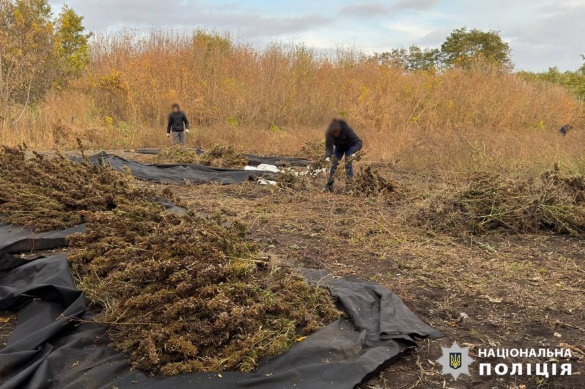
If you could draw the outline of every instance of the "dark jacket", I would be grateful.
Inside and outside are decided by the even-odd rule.
[[[167,133],[173,132],[181,132],[185,129],[189,129],[189,123],[187,118],[183,111],[177,112],[171,112],[169,115],[167,129]]]
[[[362,149],[362,141],[357,135],[354,131],[344,120],[340,120],[341,131],[338,137],[334,137],[331,132],[331,129],[328,129],[326,133],[326,157],[332,157],[334,146],[337,150],[345,152],[351,149],[353,153],[354,153]]]

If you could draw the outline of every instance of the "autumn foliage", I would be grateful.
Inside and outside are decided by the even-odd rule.
[[[382,63],[357,50],[340,50],[326,55],[301,45],[274,44],[264,48],[252,47],[223,34],[203,31],[184,33],[160,29],[142,33],[123,31],[96,36],[91,40],[91,61],[88,68],[65,88],[51,90],[42,102],[25,111],[18,124],[2,128],[0,142],[6,144],[27,143],[36,148],[71,147],[79,137],[90,147],[111,149],[168,146],[164,133],[166,116],[171,102],[180,102],[195,127],[188,140],[192,146],[210,147],[218,142],[230,144],[249,152],[276,154],[297,154],[308,141],[320,140],[326,122],[336,115],[347,119],[363,138],[370,158],[410,167],[461,169],[503,169],[540,165],[550,167],[553,162],[580,163],[582,134],[574,130],[570,140],[558,137],[558,128],[569,123],[579,129],[585,122],[583,104],[561,87],[546,83],[530,82],[510,71],[481,60],[442,69],[413,71]]]

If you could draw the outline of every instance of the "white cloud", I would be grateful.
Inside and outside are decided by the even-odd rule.
[[[297,39],[320,48],[346,46],[361,46],[367,51],[382,51],[414,44],[426,47],[438,47],[453,29],[463,27],[500,31],[504,39],[510,43],[517,68],[543,70],[555,65],[562,69],[577,69],[581,63],[580,54],[585,53],[585,0],[461,0],[297,0],[293,2],[284,0],[171,0],[68,0],[68,5],[86,17],[86,25],[92,30],[102,31],[123,26],[132,28],[167,27],[183,30],[201,27],[231,31],[243,40],[259,46],[274,40],[289,41]],[[56,5],[65,0],[53,0],[52,4]]]

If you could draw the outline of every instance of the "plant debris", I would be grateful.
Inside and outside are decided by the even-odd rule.
[[[257,259],[257,247],[246,240],[244,226],[238,222],[228,223],[218,217],[206,218],[190,212],[182,213],[166,211],[163,205],[151,202],[157,197],[154,192],[136,187],[132,177],[103,165],[95,166],[85,160],[73,162],[63,155],[45,157],[38,154],[27,160],[25,147],[1,149],[0,158],[0,182],[4,189],[0,195],[0,211],[4,221],[41,230],[51,230],[87,223],[86,232],[70,237],[71,252],[69,256],[78,285],[99,312],[96,320],[110,328],[113,347],[129,355],[135,367],[151,373],[172,375],[184,372],[233,370],[250,371],[255,367],[259,358],[280,353],[289,348],[297,338],[311,333],[341,315],[327,290],[312,286],[290,269],[273,267],[268,261]]]
[[[118,172],[107,166],[93,165],[87,161],[73,162],[61,153],[49,158],[33,152],[33,158],[27,158],[25,146],[15,148],[3,147],[0,151],[0,184],[2,188],[0,195],[0,214],[3,222],[29,227],[37,231],[44,231],[67,228],[84,223],[84,211],[96,212],[114,209],[121,203],[157,196],[136,186],[131,175]]]
[[[243,153],[239,151],[232,145],[227,145],[219,144],[212,147],[199,157],[199,163],[206,166],[210,166],[222,168],[242,168],[247,165],[248,160]]]
[[[186,147],[178,145],[171,146],[162,148],[156,156],[155,163],[186,164],[194,164],[199,163],[199,157],[195,151]]]
[[[373,166],[369,165],[357,172],[357,173],[351,182],[351,193],[357,196],[363,196],[367,197],[372,196],[387,194],[395,192],[395,184],[381,175]]]
[[[448,187],[432,197],[420,211],[417,218],[419,223],[435,230],[453,233],[481,233],[496,229],[504,229],[516,232],[534,232],[540,230],[550,230],[555,232],[579,235],[585,233],[585,178],[581,175],[564,175],[556,168],[552,171],[546,172],[539,177],[527,179],[515,178],[506,178],[499,174],[480,173],[467,176],[457,188]]]
[[[204,218],[191,213],[184,215],[164,211],[156,204],[137,203],[121,206],[110,212],[88,213],[88,231],[72,238],[70,243],[74,250],[70,258],[80,286],[103,312],[96,320],[110,326],[114,347],[130,356],[135,367],[151,373],[169,375],[190,372],[236,370],[251,371],[262,357],[281,353],[295,343],[297,338],[311,333],[340,316],[329,293],[323,289],[311,286],[289,269],[273,267],[269,262],[256,259],[257,247],[245,240],[245,228],[239,223],[228,224],[219,218]]]

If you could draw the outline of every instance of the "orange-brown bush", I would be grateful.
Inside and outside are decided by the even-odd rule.
[[[527,82],[520,77],[479,64],[466,71],[457,68],[439,73],[418,72],[410,73],[377,64],[356,51],[340,51],[335,55],[323,56],[301,45],[273,45],[261,50],[237,43],[226,36],[197,32],[192,35],[156,30],[139,40],[135,33],[123,32],[95,38],[92,46],[93,59],[87,74],[75,82],[70,90],[53,94],[37,109],[20,122],[18,127],[0,135],[1,143],[17,143],[25,141],[36,147],[51,147],[56,141],[51,130],[59,120],[70,122],[97,147],[117,148],[122,147],[159,146],[163,143],[166,115],[170,102],[180,101],[198,131],[199,142],[208,146],[222,140],[250,152],[294,154],[309,140],[322,138],[323,124],[335,115],[346,117],[364,139],[370,158],[389,160],[405,165],[418,167],[437,166],[457,169],[512,168],[537,162],[550,167],[552,161],[567,160],[579,162],[584,135],[574,130],[569,141],[559,138],[555,130],[565,123],[574,123],[577,128],[585,123],[583,105],[558,86]]]

